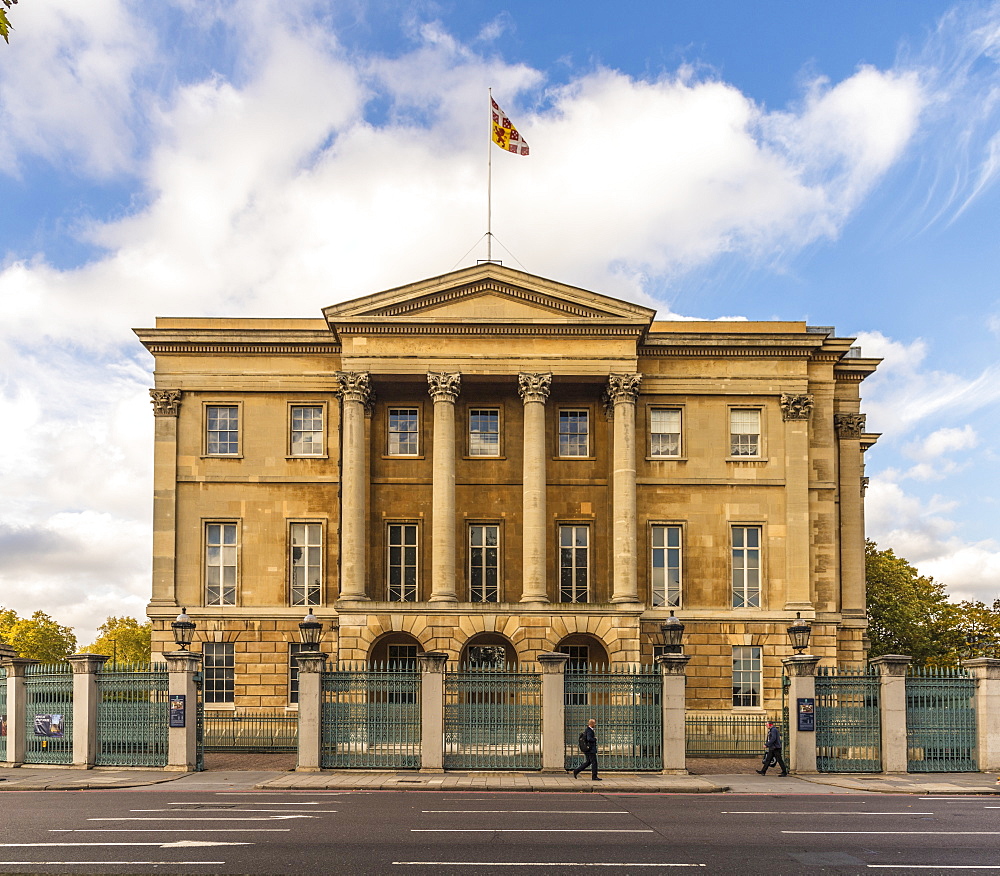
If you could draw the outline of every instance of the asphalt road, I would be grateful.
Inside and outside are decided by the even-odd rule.
[[[388,874],[423,876],[589,873],[640,874],[690,872],[738,874],[890,873],[951,874],[961,871],[1000,871],[1000,802],[994,797],[925,798],[903,795],[644,795],[453,792],[272,792],[177,788],[167,785],[132,791],[20,792],[0,795],[0,873]]]

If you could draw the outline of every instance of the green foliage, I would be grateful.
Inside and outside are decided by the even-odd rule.
[[[55,663],[63,661],[76,650],[76,638],[71,628],[58,624],[44,612],[38,610],[29,618],[20,618],[14,610],[0,607],[0,638],[8,644],[22,657],[38,660],[44,663]]]
[[[82,649],[83,652],[107,655],[115,662],[123,664],[137,664],[148,663],[151,658],[151,621],[141,625],[135,618],[109,616],[99,628],[99,635],[95,642]]]
[[[18,0],[0,0],[3,3],[0,7],[0,35],[9,45],[9,32],[13,29],[10,24],[7,12],[13,5],[17,4]]]

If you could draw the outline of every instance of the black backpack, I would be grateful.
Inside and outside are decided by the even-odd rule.
[[[589,747],[586,737],[586,731],[580,732],[579,741],[579,748],[582,753],[588,753]]]

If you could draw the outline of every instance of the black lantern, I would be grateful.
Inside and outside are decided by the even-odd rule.
[[[664,647],[664,653],[669,654],[678,654],[682,653],[682,644],[684,628],[684,624],[675,615],[671,609],[670,616],[660,627],[662,643]]]
[[[299,624],[300,636],[304,652],[318,652],[322,635],[323,627],[314,614],[310,611]]]
[[[194,632],[196,625],[186,613],[186,608],[182,608],[182,611],[171,625],[175,642],[181,651],[187,651],[192,643]]]
[[[801,613],[797,611],[796,615],[797,621],[787,628],[787,633],[793,649],[795,653],[800,655],[808,648],[811,632],[811,628],[809,624],[801,620]]]

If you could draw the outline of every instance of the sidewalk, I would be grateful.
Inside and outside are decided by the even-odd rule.
[[[23,767],[14,769],[0,768],[0,791],[22,791],[120,789],[164,785],[183,791],[265,790],[278,791],[363,791],[384,790],[623,793],[856,794],[876,793],[934,795],[1000,794],[995,773],[964,773],[891,775],[871,774],[828,774],[782,778],[775,774],[762,777],[752,774],[710,775],[663,775],[651,773],[604,773],[599,783],[582,776],[574,780],[570,774],[554,774],[510,772],[478,773],[454,772],[427,774],[416,772],[327,771],[316,773],[216,770],[199,773],[181,773],[146,770],[95,769],[87,770]]]

